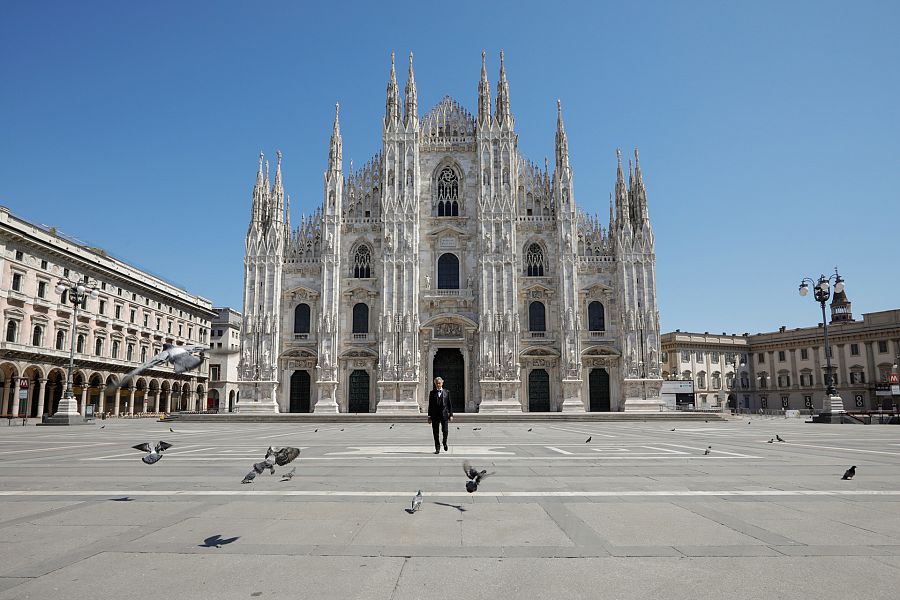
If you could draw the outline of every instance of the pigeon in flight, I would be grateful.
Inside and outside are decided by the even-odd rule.
[[[163,441],[159,441],[155,443],[151,442],[147,442],[133,446],[132,448],[148,453],[146,456],[142,457],[142,461],[146,464],[151,465],[159,461],[162,457],[161,453],[173,445]]]
[[[165,363],[170,363],[174,368],[175,373],[179,374],[194,369],[200,365],[203,359],[203,352],[209,349],[206,345],[179,345],[163,344],[163,349],[160,353],[127,374],[119,382],[113,383],[112,390],[124,385],[130,380],[146,370]],[[200,352],[200,356],[194,355]]]
[[[677,430],[674,428],[673,427],[670,431],[674,432],[675,431]]]
[[[276,465],[283,466],[295,460],[300,455],[300,450],[293,447],[287,447],[275,449],[270,446],[267,450],[264,460],[254,464],[251,471],[247,473],[242,483],[251,483],[255,478],[257,474],[262,474],[267,468],[271,474],[274,475]]]
[[[776,433],[776,440],[779,442],[785,442],[785,440],[778,435]]]
[[[591,442],[592,438],[592,436],[589,436],[585,441],[585,443],[587,443]]]
[[[104,429],[105,427],[105,425],[101,425],[100,428],[100,429]]]
[[[314,433],[318,431],[318,429],[317,427],[314,431]]]
[[[286,481],[290,481],[293,477],[295,473],[297,467],[293,467],[290,471],[287,472],[282,474],[282,482]]]
[[[855,476],[856,472],[856,467],[855,465],[850,467],[850,468],[846,470],[842,477],[842,480],[849,480],[853,478]]]
[[[395,424],[391,424],[391,427],[390,425],[389,429],[393,429],[394,425]]]
[[[480,485],[482,479],[490,475],[486,470],[479,471],[472,467],[470,463],[467,460],[463,465],[464,470],[468,479],[466,486],[466,491],[469,493],[474,493],[478,488],[479,483]]]
[[[526,431],[531,432],[532,432],[532,429],[534,428],[530,428]]]
[[[751,421],[748,421],[748,424],[751,424]]]
[[[473,431],[478,431],[482,429],[481,427],[475,427],[474,426]]]
[[[423,500],[422,491],[418,490],[411,503],[410,514],[414,513],[420,509]]]
[[[174,429],[171,427],[170,426],[169,431],[174,433]]]
[[[226,538],[222,538],[220,533],[216,535],[209,537],[205,539],[203,544],[200,545],[200,547],[214,547],[219,548],[223,545],[229,544],[240,538],[238,537]]]
[[[704,454],[705,456],[710,454],[711,452],[711,446],[707,446],[709,447],[704,451]]]

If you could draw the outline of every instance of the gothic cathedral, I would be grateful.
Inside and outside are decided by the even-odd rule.
[[[261,155],[246,242],[239,412],[423,413],[434,377],[442,376],[457,412],[662,411],[654,243],[637,150],[625,180],[620,153],[608,227],[577,207],[561,108],[558,102],[554,166],[536,164],[520,156],[502,52],[496,98],[493,103],[483,53],[476,116],[447,96],[420,119],[411,54],[402,106],[392,54],[380,152],[361,168],[344,173],[339,113],[335,113],[321,207],[291,228],[289,196],[285,201],[280,152],[272,185]]]

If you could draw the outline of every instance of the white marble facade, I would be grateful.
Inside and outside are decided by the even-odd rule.
[[[554,164],[536,165],[519,153],[502,52],[499,81],[493,102],[483,56],[476,115],[447,96],[420,119],[411,55],[402,104],[392,56],[380,152],[361,168],[344,169],[339,114],[335,115],[321,207],[292,228],[282,177],[280,152],[273,185],[261,154],[247,239],[241,355],[240,412],[420,412],[434,376],[443,375],[460,412],[660,410],[660,360],[654,248],[643,178],[636,154],[626,179],[619,156],[615,188],[610,200],[609,228],[577,207],[561,108],[558,103]]]

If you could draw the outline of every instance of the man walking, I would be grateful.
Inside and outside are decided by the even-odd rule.
[[[443,388],[443,380],[440,376],[434,379],[434,388],[429,394],[428,417],[428,422],[432,425],[435,448],[434,454],[440,454],[440,448],[438,432],[440,426],[443,436],[443,447],[446,452],[448,449],[447,441],[448,433],[448,422],[453,421],[453,414],[449,391]]]

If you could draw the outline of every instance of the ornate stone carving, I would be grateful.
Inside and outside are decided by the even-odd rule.
[[[440,323],[435,326],[434,333],[436,338],[457,338],[462,337],[463,333],[461,325],[454,323]]]

